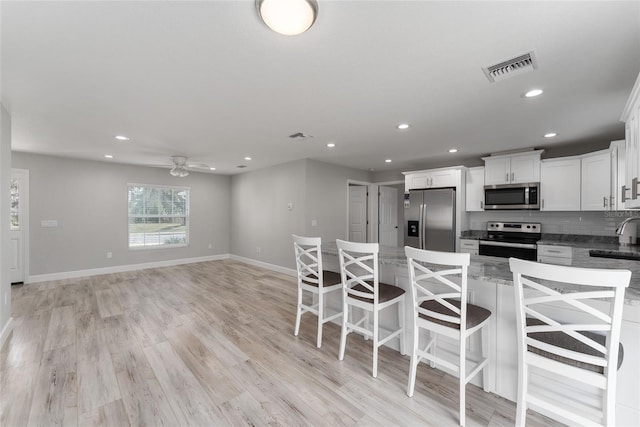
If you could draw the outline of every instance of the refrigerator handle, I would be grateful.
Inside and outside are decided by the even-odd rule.
[[[421,204],[420,209],[420,249],[426,249],[426,204]]]

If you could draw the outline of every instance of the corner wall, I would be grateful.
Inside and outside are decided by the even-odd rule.
[[[11,118],[9,114],[1,104],[0,107],[0,211],[0,349],[11,331],[11,287],[9,273],[9,260],[10,242],[9,237],[10,197],[9,193],[11,174]]]
[[[16,168],[28,169],[30,173],[29,203],[30,269],[28,276],[45,275],[103,268],[204,257],[229,253],[229,177],[202,173],[191,173],[187,178],[177,178],[170,175],[167,169],[74,159],[14,152],[12,166]],[[176,248],[130,250],[128,246],[127,183],[190,187],[189,246]],[[58,226],[54,228],[41,228],[41,220],[57,220]],[[106,252],[112,252],[113,258],[107,258]],[[213,249],[207,248],[210,242]]]
[[[231,184],[231,253],[236,256],[289,269],[295,269],[295,265],[291,234],[321,236],[324,242],[347,237],[348,180],[369,181],[369,172],[343,167],[306,159],[232,176]],[[292,203],[292,210],[288,210],[288,203]],[[316,221],[316,226],[311,225],[312,220]]]

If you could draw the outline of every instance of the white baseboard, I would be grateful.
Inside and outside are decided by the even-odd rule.
[[[13,327],[13,317],[10,317],[0,333],[0,350],[2,349],[5,343],[12,331]]]
[[[190,258],[178,259],[154,262],[116,266],[92,269],[63,272],[46,274],[29,276],[26,283],[35,283],[48,281],[68,279],[123,272],[162,267],[210,261],[221,260],[230,258],[229,254],[218,255]]]
[[[248,264],[263,268],[281,273],[286,275],[293,276],[297,276],[297,271],[293,269],[288,268],[260,261],[231,254],[230,257],[233,260],[239,261]]]

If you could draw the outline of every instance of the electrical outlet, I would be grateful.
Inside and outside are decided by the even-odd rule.
[[[311,226],[315,227],[316,225],[317,227],[317,221],[316,219],[312,219],[311,222]]]
[[[8,297],[9,293],[7,292],[5,292],[4,295],[4,304],[7,305],[8,303]]]
[[[113,254],[111,253],[113,252],[107,252],[106,255],[107,258],[111,259]]]
[[[289,202],[287,205],[287,209],[290,211],[294,210],[293,209],[293,203]]]
[[[208,249],[212,249],[212,243],[209,243],[208,248]]]
[[[256,247],[256,251],[257,253],[261,253],[261,247]]]

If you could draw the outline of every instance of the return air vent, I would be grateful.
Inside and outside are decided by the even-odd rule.
[[[490,82],[497,82],[516,75],[535,70],[538,66],[534,52],[530,50],[530,52],[494,65],[482,68],[483,71]]]

